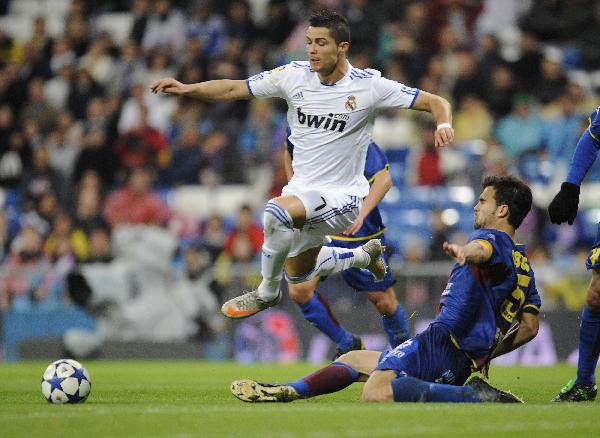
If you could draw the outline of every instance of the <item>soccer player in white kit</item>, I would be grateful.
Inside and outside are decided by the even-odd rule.
[[[177,95],[188,95],[207,102],[276,97],[285,99],[288,105],[287,120],[292,132],[290,140],[295,146],[293,166],[294,174],[280,197],[269,200],[264,211],[264,241],[261,258],[262,281],[256,290],[248,292],[224,303],[221,311],[229,318],[244,318],[277,304],[281,299],[280,283],[284,272],[288,282],[298,283],[353,267],[366,268],[378,279],[384,278],[386,267],[381,257],[382,247],[379,240],[371,240],[361,247],[352,250],[322,246],[328,235],[341,233],[357,219],[364,197],[368,194],[369,184],[363,174],[367,150],[375,118],[380,109],[405,108],[430,112],[437,123],[435,146],[443,146],[452,142],[454,134],[451,124],[451,106],[441,97],[383,78],[378,70],[354,68],[346,58],[350,43],[350,30],[345,18],[333,11],[321,10],[311,14],[306,36],[307,61],[294,61],[270,71],[261,73],[246,80],[216,80],[192,84],[184,84],[172,78],[159,79],[150,88],[155,93],[162,92]]]

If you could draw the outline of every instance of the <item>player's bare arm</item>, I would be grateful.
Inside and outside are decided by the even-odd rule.
[[[437,147],[449,145],[454,139],[454,131],[451,125],[452,121],[451,105],[447,100],[441,97],[421,90],[418,95],[412,107],[412,109],[423,111],[427,111],[431,113],[438,127],[435,132],[435,146]]]
[[[460,245],[444,242],[443,247],[444,251],[458,263],[462,266],[467,263],[470,264],[479,264],[487,262],[492,257],[492,249],[490,244],[486,245],[481,241],[473,241],[465,245]]]
[[[154,94],[161,92],[181,96],[185,95],[196,98],[205,102],[213,102],[251,99],[253,97],[249,90],[245,80],[216,80],[198,83],[188,84],[184,84],[173,78],[164,78],[154,82],[151,86],[151,90]]]
[[[349,227],[342,233],[346,235],[351,235],[357,232],[362,227],[364,220],[381,201],[392,186],[392,179],[388,169],[385,169],[376,174],[370,187],[368,195],[363,200],[363,206],[357,219],[352,226]]]
[[[516,325],[514,330],[509,331],[499,343],[491,354],[490,359],[497,357],[510,352],[530,341],[537,335],[539,328],[539,314],[536,313],[522,312],[519,317],[519,323]]]

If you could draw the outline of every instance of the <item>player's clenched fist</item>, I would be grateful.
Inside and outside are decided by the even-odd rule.
[[[164,78],[154,82],[151,86],[151,91],[154,93],[162,92],[171,94],[180,95],[187,93],[187,85],[180,82],[173,78]]]
[[[451,257],[455,259],[457,263],[459,263],[462,267],[466,262],[466,256],[465,251],[463,246],[446,242],[444,242],[443,246],[443,250]]]
[[[454,138],[454,131],[452,127],[448,126],[439,126],[436,130],[434,135],[435,141],[435,146],[437,147],[444,146],[448,145],[453,142]]]

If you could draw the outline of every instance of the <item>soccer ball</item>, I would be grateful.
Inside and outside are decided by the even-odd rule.
[[[84,402],[87,398],[91,389],[91,379],[86,369],[78,362],[72,359],[61,359],[52,363],[48,366],[43,374],[41,381],[41,389],[43,395],[49,403],[59,404],[68,403],[77,403]]]

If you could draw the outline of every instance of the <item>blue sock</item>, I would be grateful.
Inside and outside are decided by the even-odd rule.
[[[304,318],[310,322],[314,326],[329,337],[342,351],[350,349],[353,343],[353,336],[350,332],[343,328],[335,317],[326,300],[315,291],[312,298],[304,304],[299,305]]]
[[[459,386],[426,382],[416,378],[408,376],[402,376],[391,381],[394,401],[399,402],[479,402],[481,401],[476,394],[474,388],[467,386]]]
[[[600,312],[594,312],[585,306],[582,313],[582,320],[580,328],[579,353],[577,376],[576,383],[595,383],[595,369],[598,361],[600,350]]]
[[[289,383],[297,392],[301,397],[312,397],[318,395],[325,394],[338,391],[345,388],[353,383],[358,379],[359,374],[353,367],[341,362],[334,362],[329,365],[319,370],[293,382]]]
[[[408,321],[404,310],[402,306],[398,303],[396,310],[392,315],[386,316],[382,316],[383,327],[388,337],[391,348],[394,348],[406,341],[409,337]]]

